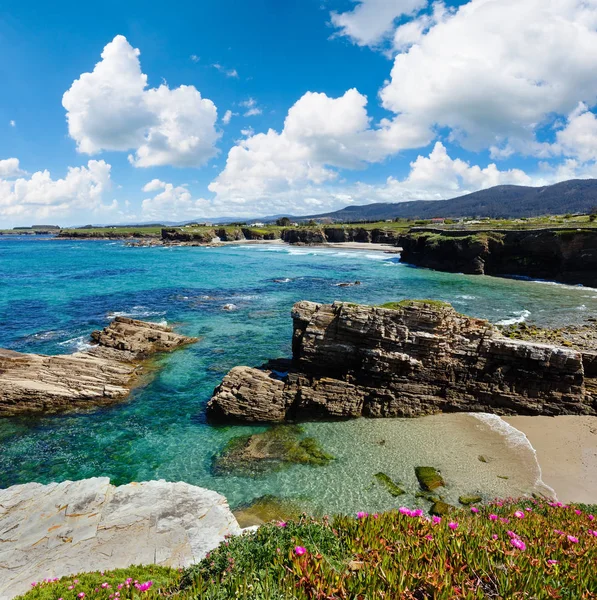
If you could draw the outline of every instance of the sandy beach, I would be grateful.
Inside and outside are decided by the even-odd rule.
[[[585,416],[534,417],[522,416],[504,417],[505,421],[525,434],[536,451],[544,483],[554,489],[559,501],[568,502],[597,503],[597,417]]]

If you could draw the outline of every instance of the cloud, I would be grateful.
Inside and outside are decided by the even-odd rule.
[[[239,75],[236,69],[227,69],[220,64],[219,63],[215,63],[211,66],[228,77],[233,78],[237,78],[240,76]]]
[[[173,184],[154,179],[143,187],[143,192],[155,192],[160,191],[152,198],[148,198],[142,201],[142,213],[144,218],[153,219],[183,220],[206,216],[211,206],[208,200],[200,199],[193,199],[191,194],[185,185],[177,186]]]
[[[591,106],[597,102],[597,79],[594,75],[594,57],[597,52],[597,2],[580,0],[472,0],[453,12],[439,12],[426,34],[422,22],[419,35],[398,27],[397,46],[409,48],[396,56],[389,81],[380,92],[383,106],[397,115],[397,122],[406,118],[424,128],[441,127],[451,129],[452,139],[471,149],[511,146],[516,151],[541,155],[546,149],[536,141],[536,130],[551,121],[554,114],[568,115],[580,100]]]
[[[233,116],[238,116],[238,113],[234,113],[230,110],[227,110],[222,118],[222,123],[227,126],[230,122]]]
[[[352,88],[339,98],[332,98],[322,93],[307,92],[288,111],[283,130],[279,133],[271,129],[267,132],[249,136],[240,140],[229,152],[225,168],[208,188],[220,198],[239,200],[257,200],[296,186],[319,184],[337,179],[337,168],[361,168],[371,162],[378,162],[401,148],[424,145],[430,141],[429,133],[421,130],[404,120],[397,124],[383,119],[377,127],[372,127],[366,108],[367,98]],[[254,99],[249,99],[244,106],[254,106]]]
[[[240,106],[244,107],[248,109],[243,116],[247,117],[252,116],[256,116],[262,114],[262,109],[257,106],[257,102],[254,98],[250,97],[247,101],[240,102]]]
[[[16,177],[25,173],[19,167],[19,159],[15,158],[7,158],[9,159],[0,160],[0,179],[4,179]]]
[[[423,8],[427,4],[427,0],[357,0],[357,5],[352,11],[341,13],[331,12],[331,23],[340,30],[337,35],[348,36],[354,44],[361,46],[378,46],[393,32],[395,20],[402,16],[412,14]]]
[[[192,62],[196,63],[200,61],[200,57],[198,55],[194,54],[193,54],[189,57]]]
[[[67,217],[77,212],[88,214],[114,210],[117,206],[116,200],[109,204],[104,204],[104,196],[111,186],[110,174],[111,166],[104,161],[89,160],[86,166],[69,168],[66,176],[62,179],[53,180],[48,170],[35,172],[28,178],[23,177],[12,180],[0,179],[0,217],[13,221],[34,220],[52,217]]]
[[[83,73],[64,94],[62,103],[67,112],[69,134],[76,141],[78,152],[94,155],[104,150],[126,151],[134,150],[129,159],[135,167],[145,167],[167,165],[182,167],[200,167],[217,154],[216,143],[221,135],[215,128],[217,109],[211,100],[203,98],[195,87],[183,85],[171,90],[165,83],[156,88],[147,88],[147,76],[142,73],[139,58],[140,52],[129,44],[124,36],[118,35],[104,49],[92,73]]]
[[[16,121],[14,120],[10,120],[9,123],[10,126],[14,128],[15,126],[16,128]]]
[[[579,103],[577,107],[569,116],[565,128],[557,132],[556,137],[556,149],[558,149],[567,156],[571,156],[576,158],[583,162],[597,161],[597,118],[595,114],[589,111],[587,105],[583,103]]]

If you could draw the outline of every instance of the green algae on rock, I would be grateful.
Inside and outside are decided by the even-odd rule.
[[[440,500],[434,503],[429,510],[429,514],[436,516],[443,516],[449,513],[456,508]]]
[[[430,492],[445,485],[445,483],[437,468],[425,466],[415,467],[415,474],[422,489]]]
[[[374,474],[375,479],[382,485],[383,485],[392,496],[397,497],[404,494],[406,492],[398,485],[386,474],[382,472]]]
[[[468,505],[476,504],[482,502],[482,497],[477,495],[463,495],[458,498],[459,503],[465,506],[470,506]]]
[[[318,441],[311,437],[303,437],[303,429],[296,425],[275,426],[262,433],[238,436],[231,439],[222,451],[213,457],[212,468],[215,474],[256,475],[272,469],[276,470],[292,464],[303,464],[317,466],[327,465],[334,458],[322,449]]]

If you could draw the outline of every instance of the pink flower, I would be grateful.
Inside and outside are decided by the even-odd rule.
[[[479,509],[473,506],[473,507],[470,508],[471,512],[477,514],[475,513],[479,513]]]
[[[498,535],[497,534],[493,534],[492,537],[493,540],[497,540],[498,539]]]
[[[576,511],[574,511],[576,515],[581,515],[582,513],[582,511],[577,509],[574,510]]]
[[[500,522],[501,522],[505,524],[509,523],[510,522],[508,518],[500,518]]]
[[[70,590],[74,589],[74,585],[72,585],[68,587],[68,590]]]
[[[519,537],[515,532],[511,531],[507,531],[507,535],[511,538],[517,538]]]
[[[571,535],[568,535],[567,538],[569,542],[573,543],[577,543],[579,542],[578,538]]]
[[[437,524],[441,523],[442,520],[441,517],[437,516],[433,516],[432,518],[432,522],[435,524]]]
[[[514,516],[520,519],[523,519],[525,515],[524,512],[519,510],[514,513]]]
[[[135,586],[140,592],[144,592],[151,588],[153,584],[153,582],[152,581],[148,581],[142,584],[136,583]]]
[[[415,510],[410,512],[410,516],[413,517],[419,517],[423,515],[423,510],[421,509],[417,509]]]
[[[32,587],[36,587],[38,585],[37,582],[32,582],[31,585]]]
[[[554,565],[559,563],[559,561],[557,560],[550,559],[546,562],[550,565]]]
[[[498,516],[494,514],[490,514],[489,517],[490,520],[492,521],[496,521],[498,520]]]
[[[403,506],[399,508],[399,513],[403,515],[410,515],[411,510]]]
[[[287,523],[283,521],[279,521],[277,524],[277,526],[281,528],[285,528],[287,525]]]
[[[431,535],[427,535],[426,534],[425,539],[429,541],[433,541],[433,536]]]
[[[597,537],[597,530],[588,530],[588,534]]]
[[[560,530],[556,529],[554,529],[554,532],[559,535],[564,535],[564,532]]]
[[[364,512],[358,512],[357,515],[357,519],[363,519],[369,516],[368,513]]]
[[[527,507],[524,509],[528,512],[531,512],[532,510],[532,508],[531,507]]]
[[[379,514],[377,513],[376,512],[373,516],[374,519],[378,519],[379,518]]]
[[[85,593],[84,592],[80,592],[77,596],[77,597],[82,599],[83,598],[85,597]]]
[[[519,550],[523,551],[527,548],[524,542],[518,538],[511,538],[510,541],[511,545]]]
[[[588,514],[588,519],[591,521],[593,521],[595,517],[593,516],[595,515],[590,514],[589,516]]]
[[[109,587],[109,583],[105,582],[101,584],[101,587],[105,589]]]
[[[297,546],[296,546],[294,550],[295,554],[299,556],[300,556],[304,555],[307,551],[305,547]]]
[[[450,522],[448,525],[450,529],[455,530],[458,528],[458,523],[456,522]]]

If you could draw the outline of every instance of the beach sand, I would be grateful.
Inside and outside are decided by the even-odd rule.
[[[533,416],[515,416],[513,417],[503,417],[505,421],[525,434],[536,451],[544,483],[554,489],[559,501],[566,502],[597,503],[597,417],[585,416],[561,416],[555,417]]]

